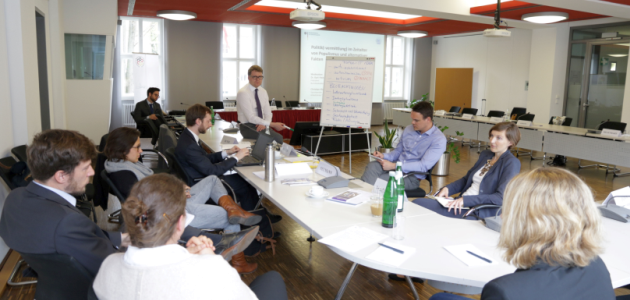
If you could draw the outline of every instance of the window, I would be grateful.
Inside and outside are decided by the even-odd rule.
[[[384,83],[384,100],[409,100],[410,96],[411,69],[412,39],[394,36],[388,36],[386,46],[385,82]]]
[[[135,87],[133,69],[133,53],[149,53],[158,55],[159,65],[160,70],[164,70],[163,65],[163,21],[158,19],[132,18],[122,17],[122,24],[120,34],[120,39],[117,51],[120,51],[121,93],[121,100],[133,100]],[[164,95],[164,81],[163,72],[159,72],[161,78],[158,80],[162,83],[158,86],[162,91],[162,95]]]
[[[259,50],[259,42],[260,30],[259,26],[252,25],[224,24],[223,29],[222,47],[221,56],[222,60],[221,99],[226,99],[231,100],[235,99],[239,89],[248,83],[247,71],[253,65],[258,64]]]
[[[103,80],[106,36],[104,35],[65,34],[66,68],[66,79],[82,79]]]
[[[615,72],[616,70],[617,63],[615,62],[610,62],[610,70],[611,72]]]

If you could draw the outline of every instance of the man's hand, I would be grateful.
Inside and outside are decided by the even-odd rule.
[[[243,148],[238,151],[235,156],[236,156],[238,160],[240,160],[244,157],[248,155],[249,155],[250,152],[248,148]]]
[[[233,146],[232,148],[225,150],[228,155],[231,155],[239,151],[240,150],[242,150],[237,146]]]
[[[372,155],[379,158],[383,159],[384,157],[384,155],[378,151],[375,151]]]
[[[264,125],[257,125],[256,127],[256,131],[259,132],[266,129],[266,126]]]
[[[157,120],[158,119],[156,115],[154,114],[152,114],[147,117],[152,120]]]
[[[449,191],[447,187],[443,187],[437,195],[438,197],[442,197],[447,198],[449,195]]]
[[[184,183],[185,195],[186,193],[186,198],[190,198],[192,197],[190,193],[191,188],[185,184]]]
[[[129,247],[131,244],[130,238],[128,233],[122,233],[121,236],[121,247]]]
[[[272,122],[271,124],[270,122],[270,127],[277,131],[281,131],[285,129],[285,124],[280,122]]]
[[[396,164],[392,162],[382,159],[383,160],[379,160],[379,162],[382,166],[383,170],[386,171],[395,170],[396,166]]]
[[[189,239],[186,245],[187,250],[192,254],[214,254],[215,247],[213,245],[212,240],[211,240],[205,236],[200,236],[196,237],[193,237]]]
[[[455,215],[461,214],[461,212],[463,205],[464,201],[463,197],[461,197],[457,199],[450,202],[449,205],[448,211],[450,212],[451,208],[453,209]]]

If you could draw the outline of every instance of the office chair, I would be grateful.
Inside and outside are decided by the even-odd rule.
[[[452,106],[449,111],[449,113],[459,113],[461,109],[461,107],[457,106]]]
[[[474,108],[465,108],[462,110],[462,114],[469,114],[476,115],[478,111],[478,109]]]
[[[423,179],[429,181],[430,189],[429,194],[432,194],[433,190],[432,170],[437,164],[436,162],[436,165],[435,165],[426,172],[410,172],[403,175],[403,178],[413,175],[425,175],[425,179]],[[418,188],[412,190],[408,190],[404,192],[406,193],[408,198],[418,198],[425,197],[426,193],[422,188],[418,187]]]
[[[86,299],[92,288],[94,276],[74,258],[68,255],[55,253],[49,254],[37,254],[19,253],[22,257],[38,275],[37,287],[35,294],[35,299],[50,299],[54,300],[77,299]]]
[[[294,107],[299,107],[299,101],[284,101],[286,102],[286,106],[291,108]]]
[[[220,109],[224,109],[224,105],[222,101],[206,101],[205,104],[208,108],[212,107],[215,110]]]
[[[11,149],[11,153],[20,161],[27,162],[27,155],[26,151],[27,149],[27,145],[20,145],[22,146],[18,146]]]
[[[533,121],[535,116],[535,114],[526,113],[518,117],[517,120],[530,121],[534,122]]]
[[[561,125],[562,126],[570,126],[572,122],[572,118],[566,117]],[[556,116],[553,116],[550,118],[549,125],[553,125],[553,121]]]
[[[173,116],[181,116],[185,115],[186,110],[172,110],[170,111],[169,111],[168,115]]]
[[[605,121],[599,125],[598,130],[608,129],[617,130],[621,131],[623,133],[625,130],[627,124],[622,122],[606,121]]]
[[[282,101],[278,101],[280,100],[276,101],[276,107],[278,108],[282,108],[283,106]]]
[[[472,215],[474,217],[478,220],[484,221],[485,225],[485,221],[481,218],[480,218],[478,214],[479,210],[486,209],[494,209],[501,208],[501,206],[500,205],[490,204],[480,204],[470,208],[462,217],[462,219],[466,219],[467,217]]]
[[[488,117],[502,117],[506,114],[502,111],[492,110],[491,112],[490,110],[487,116]]]
[[[12,156],[10,156],[0,159],[0,164],[8,168],[0,167],[0,177],[6,184],[9,188],[10,190],[14,190],[18,187],[14,184],[13,184],[10,172],[10,168],[17,162]]]
[[[133,172],[128,170],[117,171],[110,174],[104,169],[100,172],[100,176],[109,189],[108,188],[108,193],[114,195],[119,201],[122,206],[126,199],[130,191],[129,189],[124,195],[118,187],[123,186],[122,182],[128,183],[132,182],[134,183],[138,181],[137,178]],[[118,223],[122,225],[123,221],[121,215],[121,210],[119,209],[109,214],[108,215],[108,221],[111,223]]]
[[[519,117],[527,113],[526,108],[518,107],[514,107],[509,116],[511,120],[517,120],[518,118]]]

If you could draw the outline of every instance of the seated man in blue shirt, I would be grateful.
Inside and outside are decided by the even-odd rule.
[[[431,104],[423,101],[413,106],[411,114],[412,124],[406,127],[395,150],[389,153],[384,154],[376,151],[373,155],[382,159],[368,163],[361,180],[374,185],[378,177],[387,181],[389,178],[388,172],[396,169],[396,162],[401,160],[403,173],[416,172],[426,172],[435,165],[446,148],[446,139],[444,135],[433,123],[433,108]],[[409,176],[404,179],[405,189],[412,190],[419,187],[419,181],[425,178],[424,174],[423,175]]]

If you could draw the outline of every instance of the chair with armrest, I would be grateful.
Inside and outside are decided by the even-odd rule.
[[[402,176],[404,177],[418,175],[425,175],[425,179],[423,179],[429,181],[430,189],[429,194],[431,194],[433,190],[432,170],[435,166],[434,164],[434,166],[430,168],[427,172],[412,172],[406,173]],[[427,193],[422,188],[418,187],[415,189],[405,191],[406,194],[408,198],[420,198],[425,197]]]
[[[133,113],[130,113],[136,124],[136,128],[141,132],[140,137],[143,138],[152,138],[153,140],[153,132],[152,128],[155,127],[155,132],[157,132],[157,128],[155,124],[152,122],[148,122],[148,120],[146,119],[137,119]]]
[[[503,206],[492,204],[480,204],[470,208],[462,217],[462,219],[466,219],[467,217],[472,215],[474,217],[479,220],[483,220],[484,219],[480,218],[478,214],[479,210],[485,209],[496,208],[500,208]]]
[[[492,110],[488,112],[487,117],[502,117],[506,114],[502,111]]]
[[[220,109],[224,109],[224,105],[222,101],[206,101],[205,104],[208,108],[212,108],[215,110]]]
[[[449,113],[459,113],[461,109],[461,107],[457,106],[452,106],[449,111]]]
[[[27,154],[26,149],[27,151],[27,145],[20,145],[22,146],[18,146],[11,149],[11,153],[20,161],[27,162]]]
[[[126,170],[114,172],[110,174],[104,169],[100,173],[102,179],[105,183],[109,189],[108,192],[117,197],[121,205],[124,203],[131,190],[131,187],[138,181],[135,175],[132,171]],[[108,215],[108,221],[111,223],[118,223],[122,225],[123,221],[121,217],[121,210],[119,209]]]
[[[76,259],[68,255],[55,253],[47,254],[35,254],[19,253],[22,257],[38,275],[37,287],[35,293],[35,299],[50,299],[54,300],[79,299],[87,299],[93,284],[94,275],[90,274]]]

